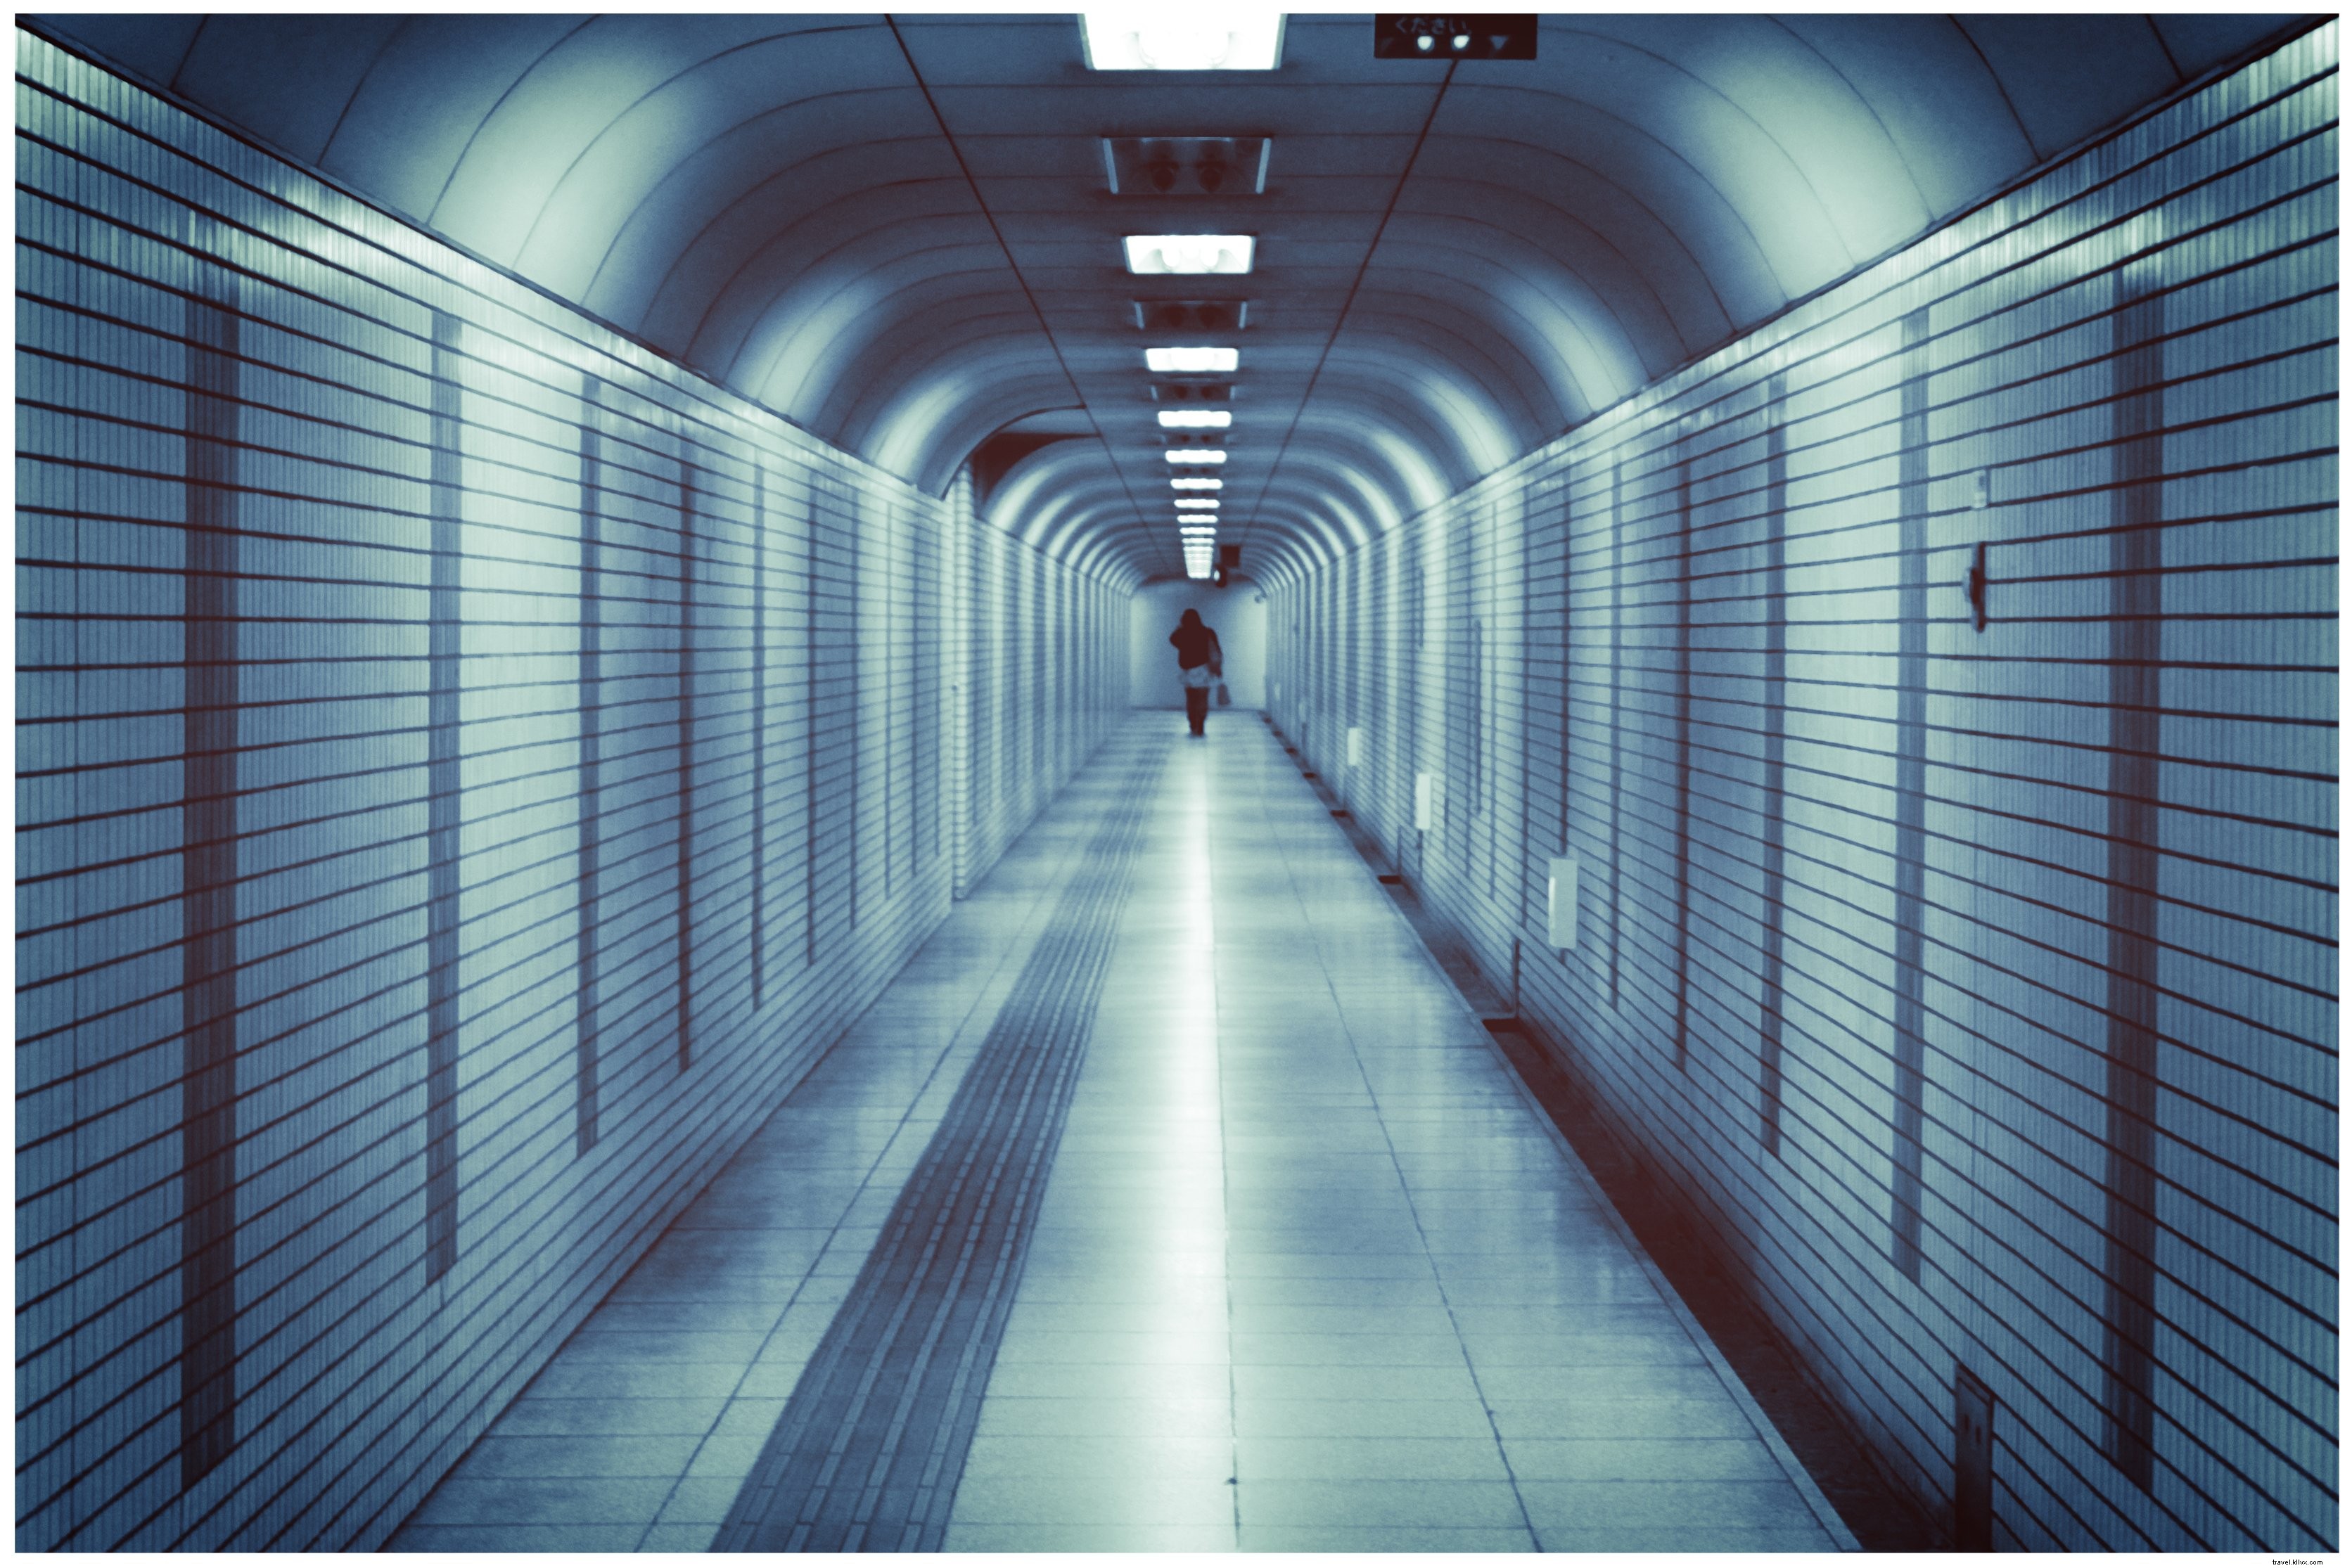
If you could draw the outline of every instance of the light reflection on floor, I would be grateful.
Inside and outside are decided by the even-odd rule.
[[[1501,1060],[1262,725],[1221,714],[1202,743],[1181,738],[1181,717],[1150,713],[1114,741],[744,1152],[620,1286],[402,1530],[395,1550],[701,1550],[708,1545],[1029,950],[1077,847],[1116,801],[1108,781],[1160,725],[1178,729],[1119,923],[1094,1032],[952,1513],[950,1550],[1822,1550],[1833,1545],[1814,1502],[1612,1223],[1597,1192],[1521,1097]]]

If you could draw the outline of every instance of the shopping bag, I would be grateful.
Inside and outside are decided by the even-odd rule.
[[[1227,685],[1221,680],[1214,685],[1214,705],[1220,707],[1231,706],[1231,697]]]

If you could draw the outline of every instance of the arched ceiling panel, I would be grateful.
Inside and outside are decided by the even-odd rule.
[[[1687,357],[1697,345],[1717,341],[1732,329],[1724,303],[1696,255],[1669,224],[1642,198],[1576,157],[1519,139],[1486,138],[1464,131],[1425,149],[1415,168],[1424,175],[1411,190],[1411,213],[1440,213],[1475,221],[1519,237],[1538,253],[1550,255],[1610,307],[1648,352],[1666,356],[1653,375]],[[1662,333],[1655,342],[1641,328],[1651,326]]]
[[[534,215],[516,260],[517,268],[571,297],[583,297],[622,226],[650,194],[748,123],[770,117],[760,111],[778,95],[824,114],[843,95],[843,83],[867,89],[896,85],[904,69],[887,31],[866,27],[819,29],[747,41],[665,79],[603,126],[562,172]],[[755,182],[769,163],[757,148],[730,148],[737,184]],[[887,93],[897,120],[904,120],[908,93]]]
[[[627,211],[600,261],[586,300],[608,319],[630,323],[648,336],[689,342],[718,289],[773,235],[778,211],[818,212],[861,193],[914,179],[950,180],[955,172],[931,138],[907,135],[905,94],[878,89],[825,95],[761,113],[693,152]]]
[[[2001,86],[2037,157],[2051,156],[2178,84],[2180,77],[2147,16],[2080,15],[2038,13],[2020,16],[1970,16],[1955,18]],[[2084,61],[2097,61],[2098,69],[2085,71]]]
[[[593,24],[588,17],[558,16],[421,16],[406,17],[373,60],[349,101],[320,162],[326,171],[417,222],[425,220],[447,186],[449,174],[482,124],[523,74],[567,37]]]
[[[2288,16],[2015,14],[1991,16],[1657,14],[1545,16],[1537,61],[1375,61],[1364,16],[1293,16],[1280,69],[1261,73],[1088,72],[1071,16],[55,16],[23,19],[531,280],[822,436],[936,491],[988,436],[1031,410],[1066,410],[1061,440],[1023,456],[992,490],[989,516],[1024,538],[1129,580],[1177,570],[1173,496],[1144,347],[1186,340],[1236,347],[1220,528],[1267,580],[1375,536],[2207,71],[2304,26]],[[1238,180],[1213,195],[1111,193],[1101,137],[1271,137],[1265,193]],[[1245,278],[1131,277],[1121,267],[1122,233],[1244,232],[1257,238],[1257,268]],[[1247,300],[1246,328],[1176,339],[1139,329],[1135,301]]]
[[[1035,354],[1036,319],[1017,296],[972,298],[957,290],[961,274],[928,276],[877,301],[874,329],[860,334],[849,359],[856,373],[836,375],[823,403],[804,403],[815,422],[843,432],[846,440],[862,444],[864,432],[908,385],[946,378],[966,380],[982,373],[975,362],[982,357],[1002,367],[1034,367],[1067,402],[1069,383]],[[973,413],[992,419],[994,408],[975,388],[971,397]]]
[[[1728,139],[1754,146],[1759,137],[1780,155],[1748,164],[1759,177],[1769,172],[1780,185],[1741,186],[1733,197],[1746,207],[1774,205],[1781,189],[1801,188],[1825,214],[1844,252],[1831,277],[1920,231],[1931,215],[1916,182],[1874,107],[1823,56],[1775,17],[1760,15],[1663,14],[1637,18],[1595,17],[1588,24],[1671,61],[1675,70],[1704,85],[1754,129]],[[1812,214],[1790,203],[1784,215],[1799,224],[1811,223]]]
[[[1674,150],[1621,117],[1601,112],[1568,114],[1566,100],[1507,78],[1500,84],[1454,99],[1446,114],[1448,130],[1478,141],[1521,140],[1591,168],[1608,185],[1632,193],[1654,225],[1673,238],[1674,251],[1697,259],[1711,293],[1730,322],[1760,320],[1787,302],[1759,236],[1728,196]],[[1649,235],[1628,235],[1626,254],[1633,268],[1646,267],[1652,247],[1641,242]],[[1496,214],[1507,225],[1511,220],[1507,207]],[[1419,190],[1408,187],[1407,200],[1418,199]],[[1434,176],[1414,182],[1415,185],[1435,183]]]
[[[1516,237],[1484,225],[1423,217],[1395,225],[1394,256],[1381,268],[1379,287],[1368,282],[1357,302],[1400,322],[1423,319],[1442,325],[1502,374],[1526,411],[1531,445],[1614,402],[1648,381],[1638,349],[1621,319],[1569,271],[1538,269],[1544,258]],[[1513,261],[1530,264],[1525,272],[1513,268]]]
[[[1598,386],[1619,388],[1608,402],[1680,361],[1683,342],[1656,289],[1595,231],[1554,207],[1520,214],[1516,227],[1505,228],[1492,216],[1511,193],[1496,180],[1465,174],[1424,191],[1415,211],[1391,223],[1402,245],[1423,239],[1452,249],[1444,265],[1477,277],[1482,290],[1537,337],[1530,350],[1559,366],[1545,378],[1557,398],[1591,398]],[[1606,372],[1597,378],[1580,373],[1580,362],[1599,360]]]
[[[1672,46],[1645,24],[1673,18],[1581,18],[1544,30],[1559,46],[1511,88],[1466,86],[1465,99],[1496,93],[1512,100],[1506,112],[1515,122],[1543,124],[1573,139],[1584,119],[1612,120],[1641,139],[1651,160],[1706,186],[1727,205],[1759,251],[1772,287],[1785,297],[1803,290],[1803,278],[1833,277],[1852,261],[1821,188],[1833,180],[1832,172],[1801,165],[1758,118],[1756,106],[1727,96],[1662,49]],[[1620,36],[1592,29],[1612,20],[1625,22]]]
[[[308,163],[318,164],[365,72],[402,24],[395,16],[305,16],[223,14],[207,17],[177,68],[173,85],[191,98],[221,105],[223,113]]]
[[[910,477],[923,489],[942,490],[964,457],[996,422],[974,391],[976,386],[1016,407],[1040,405],[1066,392],[1066,381],[1030,370],[1034,361],[1023,345],[1000,340],[921,378],[898,384],[857,434],[856,447],[881,466]],[[942,435],[950,431],[970,438],[945,465],[932,460]]]
[[[620,15],[601,16],[568,34],[518,76],[468,140],[427,216],[433,225],[493,260],[521,269],[523,245],[563,178],[604,131],[670,79],[779,30],[776,17],[719,16]]]
[[[1961,28],[1949,16],[1854,16],[1783,17],[1779,23],[1835,69],[1885,131],[1932,217],[1947,217],[2032,161],[2033,154],[2000,85]]]
[[[828,329],[845,341],[803,342],[806,317],[826,311],[825,302],[845,288],[871,303],[914,279],[950,271],[970,275],[974,294],[1015,293],[1003,279],[1002,252],[983,220],[965,209],[954,187],[943,181],[886,186],[834,203],[823,214],[772,235],[716,288],[690,341],[697,359],[722,366],[730,383],[761,389],[757,396],[790,399],[789,413],[827,388],[824,379],[782,378],[780,362],[834,368],[856,352],[846,334],[869,334],[880,325],[861,315],[833,319]]]

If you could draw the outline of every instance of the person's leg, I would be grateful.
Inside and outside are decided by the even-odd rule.
[[[1204,724],[1207,714],[1209,692],[1204,688],[1188,687],[1186,691],[1186,707],[1191,734],[1200,736],[1204,734]]]

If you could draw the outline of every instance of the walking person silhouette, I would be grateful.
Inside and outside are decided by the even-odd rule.
[[[1212,684],[1222,676],[1222,650],[1215,632],[1202,622],[1197,610],[1186,609],[1169,641],[1175,648],[1185,690],[1186,710],[1192,737],[1203,737]]]

